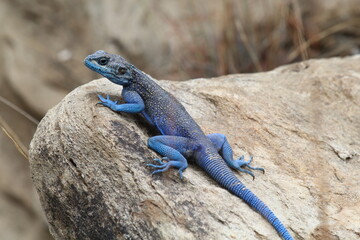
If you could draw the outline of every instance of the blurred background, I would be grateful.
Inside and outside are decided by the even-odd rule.
[[[100,49],[110,52],[120,54],[144,71],[158,79],[181,80],[202,77],[211,77],[228,74],[267,71],[281,65],[311,58],[324,58],[360,54],[360,0],[196,0],[121,0],[1,0],[0,5],[0,201],[0,239],[51,239],[35,192],[32,186],[27,157],[28,146],[38,123],[46,112],[74,88],[100,76],[84,67],[82,61],[89,54]]]

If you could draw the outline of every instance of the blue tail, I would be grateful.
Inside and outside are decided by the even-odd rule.
[[[239,179],[237,184],[236,182],[236,185],[230,186],[228,190],[243,200],[254,209],[259,212],[262,216],[266,218],[270,224],[274,227],[281,237],[286,240],[293,240],[292,236],[290,234],[281,222],[269,208],[264,202],[263,202],[253,193],[243,185]]]
[[[253,193],[248,189],[245,186],[233,173],[228,167],[225,163],[220,156],[216,157],[215,158],[213,153],[211,160],[208,155],[197,162],[215,181],[216,181],[222,186],[235,195],[242,199],[250,206],[261,214],[276,230],[281,237],[286,240],[293,240],[291,235],[281,222],[275,215],[267,206],[264,202],[263,202]]]

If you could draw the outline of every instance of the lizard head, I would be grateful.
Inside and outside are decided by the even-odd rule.
[[[125,59],[117,55],[107,53],[107,52],[100,50],[86,57],[84,61],[85,66],[107,78],[114,83],[121,85],[127,85],[131,82],[133,78],[132,73],[132,65],[128,63]]]

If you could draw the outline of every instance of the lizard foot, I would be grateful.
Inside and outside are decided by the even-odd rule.
[[[264,168],[256,167],[254,167],[250,166],[251,161],[252,163],[253,158],[254,157],[250,156],[250,159],[247,161],[244,160],[244,155],[242,155],[239,159],[232,161],[232,165],[231,167],[238,170],[242,172],[244,172],[250,175],[255,179],[255,177],[253,173],[249,170],[243,168],[248,168],[252,170],[258,170],[263,172],[264,174],[265,172]]]
[[[100,102],[97,103],[100,104],[101,104],[107,107],[111,108],[113,106],[117,105],[118,101],[112,101],[109,96],[108,94],[105,99],[103,96],[99,95],[98,96],[98,97],[100,101]]]
[[[164,157],[160,159],[157,158],[153,160],[160,164],[161,165],[149,164],[146,165],[154,168],[158,168],[158,170],[153,171],[151,175],[167,171],[170,167],[178,168],[180,170],[178,170],[180,177],[180,179],[183,179],[183,172],[187,167],[187,163],[183,163],[185,162],[171,160],[169,161],[167,157]],[[162,161],[164,160],[168,161],[166,162]]]

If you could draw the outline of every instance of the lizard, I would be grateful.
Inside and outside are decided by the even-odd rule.
[[[105,97],[98,95],[101,104],[116,112],[139,113],[153,126],[158,129],[161,135],[150,137],[148,141],[148,147],[161,155],[163,157],[154,159],[157,164],[146,164],[154,169],[153,174],[164,172],[171,167],[177,169],[182,180],[183,172],[188,166],[188,159],[192,159],[221,186],[244,201],[263,216],[275,229],[282,238],[286,240],[293,239],[287,229],[266,204],[262,201],[236,177],[231,168],[245,172],[254,177],[252,170],[259,170],[264,171],[264,169],[251,166],[252,157],[246,162],[243,155],[238,159],[233,159],[233,151],[225,135],[217,133],[206,135],[180,102],[170,93],[163,89],[149,76],[118,55],[108,53],[103,50],[99,50],[85,58],[84,63],[88,68],[100,74],[112,82],[123,87],[121,95],[125,102],[121,104],[110,99],[109,94]]]

